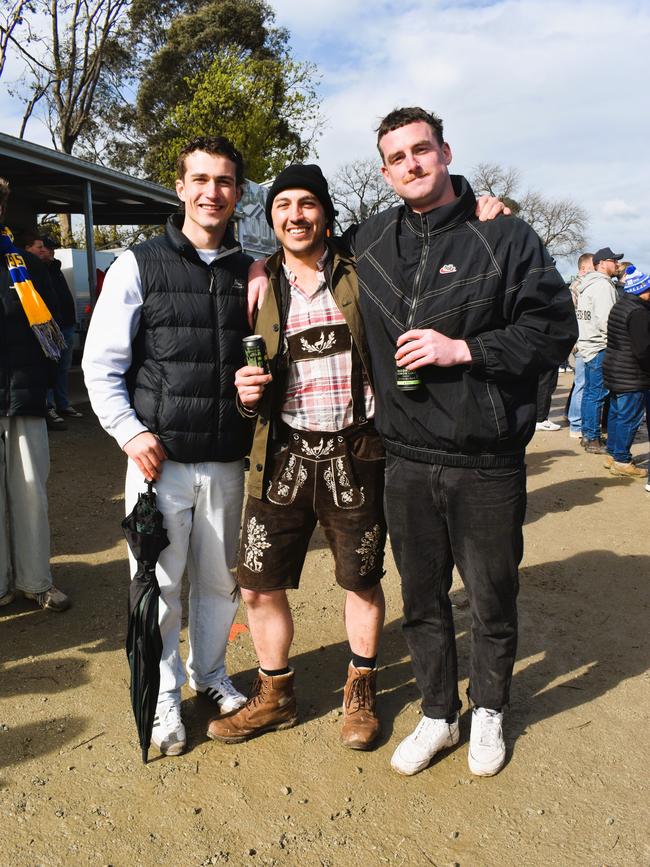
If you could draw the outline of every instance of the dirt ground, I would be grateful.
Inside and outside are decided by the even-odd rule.
[[[313,540],[302,588],[291,596],[297,626],[293,657],[301,720],[296,728],[232,747],[205,738],[209,708],[188,689],[183,693],[183,714],[188,727],[188,752],[180,758],[164,758],[152,747],[150,764],[142,765],[129,705],[127,664],[123,647],[126,627],[127,563],[122,535],[124,458],[85,406],[84,418],[51,435],[52,464],[50,492],[54,581],[71,595],[74,607],[61,615],[36,610],[23,599],[0,611],[0,865],[176,865],[400,865],[650,865],[648,710],[650,706],[648,495],[640,482],[614,479],[563,430],[535,435],[528,452],[529,500],[520,600],[520,646],[505,729],[509,763],[497,777],[478,780],[467,771],[468,713],[463,708],[461,744],[414,778],[401,778],[388,767],[393,748],[418,722],[418,698],[401,632],[399,579],[390,556],[385,580],[387,614],[379,680],[383,735],[374,752],[350,752],[339,746],[340,706],[348,656],[330,555],[320,534]],[[247,691],[255,673],[255,655],[248,632],[232,639],[227,663],[237,685]],[[463,695],[466,687],[469,615],[460,580],[453,587]],[[552,412],[557,419],[572,376],[562,373]],[[637,442],[634,454],[645,456],[647,442]]]

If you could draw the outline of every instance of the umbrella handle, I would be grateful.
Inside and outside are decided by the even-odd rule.
[[[147,483],[147,490],[148,494],[150,494],[154,493],[154,481],[152,478],[151,480],[147,480],[146,485]]]

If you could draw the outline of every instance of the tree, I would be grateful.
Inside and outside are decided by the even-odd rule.
[[[385,182],[376,159],[369,158],[358,160],[342,165],[334,176],[330,185],[331,197],[338,211],[337,222],[341,231],[351,224],[355,224],[399,202],[399,198],[391,187]]]
[[[528,222],[537,233],[553,257],[564,257],[573,255],[583,250],[586,242],[585,235],[588,224],[588,215],[584,208],[571,199],[547,199],[538,192],[528,190],[521,196],[516,195],[520,181],[519,172],[515,169],[507,169],[497,164],[481,163],[474,170],[471,183],[477,195],[486,193],[498,197],[512,209],[513,213]]]
[[[4,7],[0,15],[0,78],[4,69],[10,42],[15,43],[17,40],[14,34],[24,22],[24,13],[31,11],[31,6],[29,0],[9,0],[8,5]]]
[[[25,65],[25,108],[19,135],[23,137],[29,120],[36,112],[45,121],[55,149],[71,154],[76,143],[91,128],[96,94],[106,68],[117,58],[124,59],[125,53],[121,45],[128,23],[127,14],[130,0],[32,0],[24,7],[32,13],[25,40],[11,40]],[[63,213],[60,218],[64,242],[71,239],[70,218]]]
[[[212,134],[216,131],[232,140],[243,153],[247,175],[250,179],[260,182],[276,174],[289,162],[301,161],[307,156],[311,143],[309,132],[317,117],[318,103],[312,83],[312,66],[287,60],[242,58],[239,52],[231,49],[220,54],[205,72],[188,81],[191,94],[189,100],[178,104],[164,121],[156,143],[149,147],[144,164],[148,175],[167,185],[174,185],[176,154],[189,138]]]
[[[103,117],[109,164],[166,182],[173,179],[170,156],[173,149],[196,134],[220,132],[231,136],[247,155],[252,177],[262,180],[277,166],[282,167],[287,160],[305,158],[315,138],[318,116],[315,68],[310,64],[295,63],[289,50],[287,30],[275,26],[275,13],[265,0],[145,0],[133,0],[131,11],[132,28],[144,34],[140,52],[136,104],[118,109],[107,102]],[[255,105],[251,88],[259,85],[261,106]],[[262,119],[268,128],[265,136],[259,126]],[[257,160],[258,146],[264,148]]]
[[[44,120],[50,132],[55,149],[71,154],[75,144],[91,121],[94,98],[103,72],[113,56],[123,56],[119,39],[125,35],[129,0],[32,0],[31,7],[37,15],[48,20],[49,33],[31,31],[24,44],[16,42],[31,77],[31,91],[23,119],[21,134],[41,98],[45,103]]]

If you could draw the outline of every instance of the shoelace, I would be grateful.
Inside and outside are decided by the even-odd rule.
[[[416,742],[420,737],[425,737],[427,738],[439,735],[439,730],[441,727],[449,729],[449,724],[444,720],[433,720],[430,718],[424,717],[417,726],[413,734],[413,738]]]
[[[263,688],[264,684],[261,678],[258,675],[253,685],[248,699],[246,705],[251,707],[255,706],[264,700]]]
[[[207,692],[213,691],[221,698],[237,698],[239,694],[232,683],[228,678],[223,678],[219,683],[217,687],[213,687]]]
[[[480,732],[479,742],[481,746],[489,747],[493,747],[497,746],[499,739],[500,724],[497,712],[491,712],[487,711],[479,717],[480,725]]]
[[[369,676],[361,676],[356,678],[352,683],[348,698],[346,704],[346,709],[351,710],[354,705],[354,711],[358,711],[364,709],[371,709],[373,705],[372,694],[370,689]]]

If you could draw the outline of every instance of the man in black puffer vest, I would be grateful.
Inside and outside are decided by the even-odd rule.
[[[233,573],[237,555],[244,482],[244,456],[248,453],[252,434],[251,423],[236,410],[234,372],[244,364],[242,339],[248,332],[245,280],[251,260],[234,240],[229,223],[242,192],[244,173],[242,156],[226,138],[198,138],[183,148],[178,156],[176,190],[185,209],[168,220],[165,233],[133,248],[118,258],[109,271],[91,321],[82,364],[91,402],[102,424],[128,455],[125,502],[128,514],[148,479],[156,479],[157,502],[171,543],[158,560],[157,575],[161,590],[160,623],[163,645],[160,689],[152,739],[165,755],[179,755],[185,748],[186,736],[180,713],[180,691],[185,679],[178,649],[181,623],[181,580],[187,564],[190,585],[188,674],[191,687],[211,699],[221,713],[234,710],[246,702],[226,675],[224,661],[229,632],[237,607]]]
[[[632,265],[627,268],[624,281],[625,292],[613,306],[608,317],[607,332],[607,346],[605,351],[603,370],[605,386],[610,392],[610,407],[608,419],[607,454],[605,465],[613,475],[643,479],[647,476],[645,471],[633,464],[630,448],[643,418],[646,405],[646,396],[650,387],[650,276],[640,272]]]

